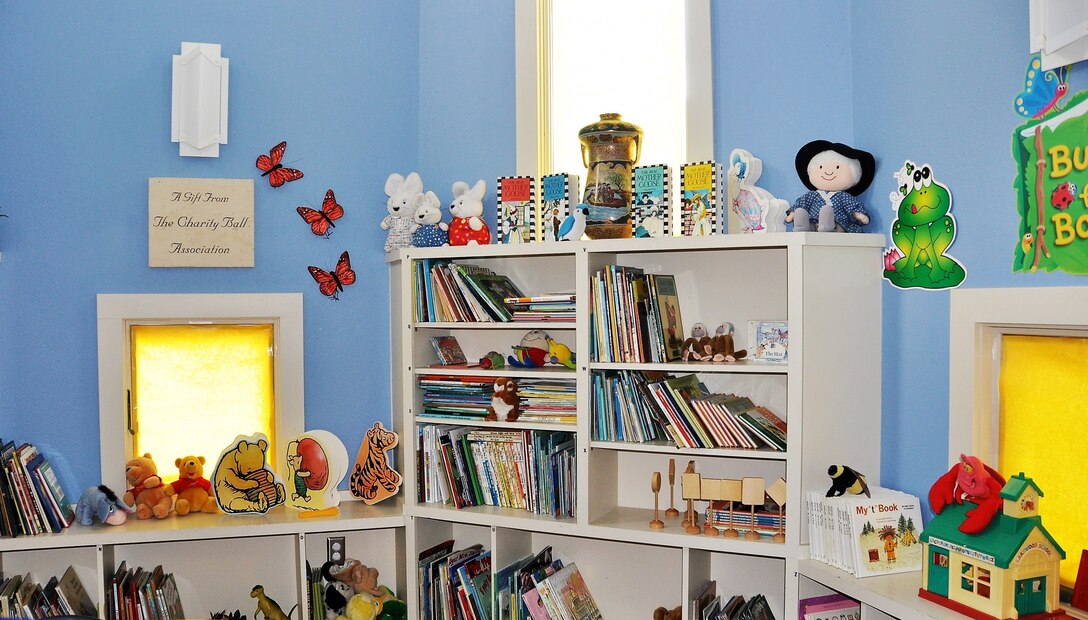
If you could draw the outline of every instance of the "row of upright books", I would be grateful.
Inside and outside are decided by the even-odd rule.
[[[52,576],[43,586],[36,581],[30,573],[13,575],[5,579],[0,579],[0,616],[7,618],[41,618],[63,616],[77,616],[94,617],[98,614],[89,594],[83,585],[74,567],[70,566],[61,577]]]
[[[175,579],[172,573],[165,573],[161,564],[150,570],[140,567],[128,568],[126,561],[122,561],[118,566],[107,589],[106,620],[179,620],[185,617]]]
[[[786,450],[787,423],[768,408],[753,403],[751,398],[730,393],[711,393],[695,374],[676,376],[656,371],[619,370],[595,372],[592,376],[593,419],[592,430],[594,440],[643,443],[663,439],[669,440],[680,448],[722,448]]]
[[[481,420],[488,414],[495,378],[436,374],[419,376],[418,383],[422,393],[423,410],[418,417]],[[577,402],[576,383],[570,380],[547,378],[520,378],[518,382],[520,421],[533,422],[572,423],[576,420]]]
[[[681,359],[684,336],[679,302],[674,276],[667,274],[647,274],[640,268],[612,265],[608,265],[591,276],[591,340],[593,359],[603,362],[668,362]]]
[[[829,498],[821,491],[806,492],[806,501],[811,557],[859,577],[922,570],[922,546],[919,541],[922,525],[920,502],[916,496],[892,489],[870,486],[868,494],[848,494]]]
[[[420,425],[417,440],[418,501],[426,503],[451,503],[457,508],[486,505],[525,510],[531,513],[549,515],[559,518],[574,518],[576,509],[575,500],[576,461],[574,436],[569,432],[534,430],[517,431],[503,430],[489,430],[447,425]]]
[[[417,320],[423,322],[508,322],[512,320],[512,310],[503,302],[506,297],[519,298],[525,295],[506,275],[496,274],[486,267],[440,259],[425,259],[413,262],[413,295]]]
[[[775,616],[771,610],[768,602],[763,594],[756,594],[748,598],[741,594],[724,596],[718,592],[716,580],[708,580],[691,600],[689,605],[690,613],[688,617],[694,620],[775,620]]]
[[[36,447],[28,443],[18,445],[13,441],[0,441],[0,464],[4,470],[0,477],[0,534],[6,537],[60,532],[74,521],[74,511],[48,460]]]
[[[417,567],[418,600],[420,607],[420,618],[427,620],[493,620],[494,598],[491,577],[491,553],[478,544],[455,550],[452,538],[420,552]]]

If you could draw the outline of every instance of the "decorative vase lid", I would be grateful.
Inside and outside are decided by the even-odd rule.
[[[641,138],[643,131],[638,125],[622,120],[620,113],[601,113],[599,121],[583,127],[578,134],[579,140],[585,143],[590,144],[602,141],[607,142],[623,137]]]

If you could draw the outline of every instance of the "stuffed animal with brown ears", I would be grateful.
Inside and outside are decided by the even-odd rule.
[[[747,356],[746,349],[736,350],[733,336],[734,330],[733,324],[729,322],[724,322],[717,327],[711,342],[711,346],[713,353],[711,360],[717,362],[734,362]]]
[[[713,355],[712,346],[712,341],[704,323],[699,322],[694,324],[691,331],[691,336],[684,341],[682,345],[682,352],[681,361],[687,361],[692,358],[697,361],[710,361]]]
[[[653,620],[680,620],[682,616],[682,607],[678,606],[670,611],[664,607],[659,607],[654,610],[653,615]]]
[[[485,419],[493,421],[502,417],[508,422],[516,421],[520,413],[519,407],[520,397],[517,392],[518,385],[515,379],[500,377],[495,379],[491,400],[491,404],[488,408],[488,413]]]

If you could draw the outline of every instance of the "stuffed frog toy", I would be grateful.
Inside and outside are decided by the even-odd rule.
[[[896,176],[900,181],[899,192],[890,196],[897,209],[897,218],[891,225],[891,237],[900,257],[886,265],[884,277],[897,287],[934,289],[953,288],[962,283],[966,275],[963,266],[945,252],[955,239],[956,231],[955,220],[950,213],[952,198],[947,186],[935,180],[932,168],[927,164],[919,166],[908,160]]]

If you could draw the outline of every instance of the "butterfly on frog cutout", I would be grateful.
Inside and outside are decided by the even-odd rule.
[[[282,141],[271,149],[268,155],[259,155],[256,160],[256,167],[262,171],[261,177],[268,177],[269,184],[273,187],[279,187],[288,182],[300,179],[304,176],[303,172],[297,169],[284,167],[281,162],[287,145],[286,141]]]
[[[1041,69],[1042,62],[1039,54],[1033,54],[1025,73],[1024,84],[1024,91],[1018,94],[1014,102],[1014,106],[1018,114],[1027,118],[1040,119],[1053,110],[1061,110],[1058,101],[1068,93],[1068,86],[1066,82],[1068,67],[1064,66],[1056,69],[1046,70]]]
[[[343,291],[345,286],[355,283],[356,275],[351,266],[348,252],[344,250],[332,271],[327,271],[315,266],[308,266],[309,272],[318,285],[319,291],[324,295],[334,300],[339,300],[338,294]]]
[[[331,228],[335,228],[333,221],[341,218],[344,214],[344,208],[337,203],[332,189],[328,189],[320,210],[304,206],[298,206],[296,210],[303,220],[309,224],[314,235],[330,238]]]

